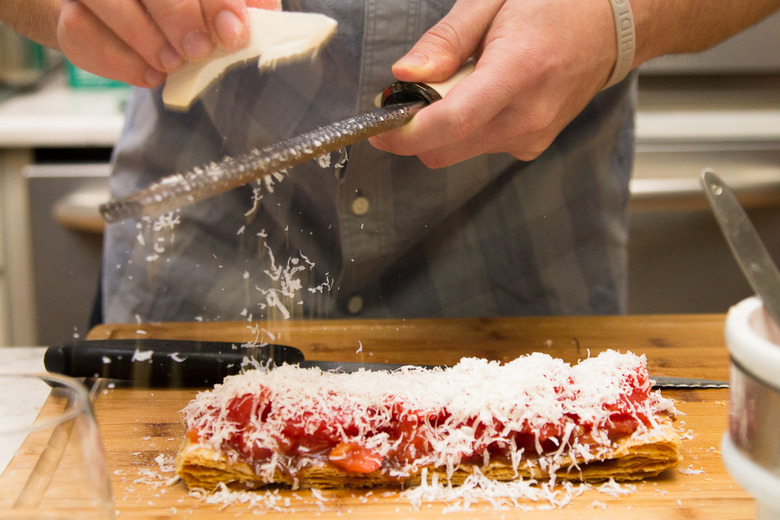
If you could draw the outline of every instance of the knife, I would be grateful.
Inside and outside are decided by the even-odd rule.
[[[445,96],[452,87],[473,71],[473,61],[469,61],[454,75],[443,83],[425,83],[395,82],[384,90],[378,103],[379,107],[371,111],[330,124],[266,147],[237,157],[227,157],[218,162],[196,168],[184,174],[176,174],[166,177],[144,189],[125,198],[109,202],[100,206],[100,212],[106,222],[111,223],[140,216],[155,217],[259,179],[280,180],[282,170],[340,149],[405,124],[421,109]]]
[[[328,361],[317,361],[305,360],[297,364],[303,368],[317,368],[328,371],[349,373],[361,370],[372,371],[390,371],[397,370],[403,367],[417,367],[425,369],[446,368],[446,365],[419,365],[383,363],[344,362]],[[654,389],[697,389],[720,388],[728,388],[728,382],[719,380],[663,376],[650,377]]]
[[[755,292],[760,296],[767,311],[776,324],[780,325],[780,274],[749,218],[731,189],[713,171],[705,170],[700,173],[700,180],[717,221],[728,244],[744,275]]]
[[[50,372],[76,377],[97,377],[127,381],[138,387],[203,387],[221,383],[226,376],[239,373],[245,364],[273,366],[285,363],[295,364],[304,360],[303,352],[293,347],[274,344],[246,344],[222,342],[152,339],[112,339],[108,340],[81,340],[48,347],[44,355],[44,367]]]
[[[239,373],[249,357],[251,366],[259,364],[268,368],[285,364],[296,364],[303,368],[318,368],[325,371],[348,373],[360,370],[373,371],[393,371],[409,365],[426,369],[447,368],[443,365],[422,365],[305,360],[302,352],[295,347],[273,344],[253,345],[242,345],[238,343],[151,339],[119,340],[82,340],[48,347],[44,357],[44,365],[48,371],[76,377],[98,377],[127,381],[138,387],[205,387],[221,383],[225,376]],[[724,381],[659,376],[651,378],[654,388],[725,388],[729,384]]]

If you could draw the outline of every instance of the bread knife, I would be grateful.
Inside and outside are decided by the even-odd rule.
[[[76,377],[103,378],[124,381],[136,387],[207,387],[222,382],[225,376],[239,373],[246,366],[264,366],[270,368],[284,364],[292,364],[307,368],[318,368],[324,371],[351,373],[359,370],[374,371],[392,371],[408,366],[426,369],[447,368],[443,365],[422,365],[306,360],[301,350],[290,346],[274,344],[244,344],[227,342],[145,339],[82,340],[48,347],[44,357],[44,364],[47,371]],[[724,381],[659,376],[651,378],[654,388],[726,388],[729,384]]]
[[[429,365],[407,364],[349,362],[303,360],[297,364],[304,368],[317,368],[328,371],[349,373],[361,370],[372,371],[391,371],[400,369],[404,367],[413,367],[426,369],[447,368],[443,365]],[[663,376],[650,377],[654,389],[696,389],[719,388],[728,388],[728,382],[719,380]]]
[[[451,78],[441,83],[424,83],[396,82],[385,89],[378,101],[379,108],[330,124],[237,157],[227,157],[218,162],[196,168],[186,173],[168,176],[142,190],[122,199],[111,201],[100,206],[100,212],[104,220],[109,223],[137,217],[156,217],[258,179],[279,177],[280,173],[290,167],[340,149],[405,124],[422,108],[440,99],[448,93],[450,89],[474,69],[473,61],[469,61]]]

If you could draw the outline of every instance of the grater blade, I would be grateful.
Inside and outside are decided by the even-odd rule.
[[[388,105],[328,125],[237,157],[227,157],[218,162],[180,174],[171,175],[130,196],[101,205],[100,210],[104,220],[109,223],[137,217],[155,217],[278,172],[405,124],[428,103],[416,100]]]

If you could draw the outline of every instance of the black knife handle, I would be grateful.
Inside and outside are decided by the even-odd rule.
[[[240,343],[151,339],[123,339],[119,340],[85,340],[50,346],[44,355],[44,366],[50,372],[59,373],[75,377],[96,377],[122,380],[141,387],[205,387],[220,383],[226,376],[238,373],[245,359],[249,358],[262,365],[271,366],[300,363],[304,358],[302,352],[294,347],[272,344],[244,346]]]

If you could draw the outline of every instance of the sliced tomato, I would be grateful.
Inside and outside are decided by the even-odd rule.
[[[268,447],[260,445],[256,440],[251,440],[251,431],[245,431],[243,432],[236,432],[232,434],[224,442],[222,445],[239,453],[243,459],[253,462],[263,461],[271,458],[273,454],[273,450]]]
[[[252,394],[246,393],[231,400],[226,409],[226,416],[228,420],[240,426],[248,424],[252,414],[256,405],[256,397]]]
[[[194,427],[187,430],[186,435],[187,438],[190,442],[195,443],[199,443],[200,439],[200,433],[199,428],[195,427]]]
[[[401,441],[391,455],[396,459],[403,462],[411,462],[427,454],[431,448],[430,444],[418,427],[417,423],[406,421],[399,424],[397,430],[398,437]]]
[[[347,472],[360,473],[369,473],[380,468],[383,460],[381,455],[363,446],[353,443],[341,442],[334,447],[330,452],[327,459],[335,466]]]
[[[638,428],[640,421],[635,415],[624,413],[614,413],[609,416],[609,421],[607,425],[608,431],[608,436],[611,440],[617,438],[633,433]]]
[[[265,421],[271,410],[271,406],[268,397],[270,392],[266,387],[262,387],[256,392],[243,394],[232,399],[228,404],[226,410],[226,415],[227,419],[241,427],[248,425],[253,417],[258,417],[261,421]]]
[[[303,435],[295,439],[294,448],[290,450],[297,454],[309,455],[326,452],[333,448],[339,441],[333,441],[329,436],[307,435]]]
[[[242,447],[241,452],[246,458],[254,462],[263,461],[271,458],[273,452],[269,447],[262,446],[255,441],[247,441],[246,435],[241,437],[241,445]]]

